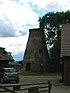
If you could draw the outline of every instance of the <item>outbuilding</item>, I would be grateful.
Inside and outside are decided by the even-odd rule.
[[[70,24],[68,23],[62,25],[61,38],[61,52],[60,56],[62,60],[62,68],[63,66],[62,73],[62,79],[64,84],[66,85],[70,85]]]

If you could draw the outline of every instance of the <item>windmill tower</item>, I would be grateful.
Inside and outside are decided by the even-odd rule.
[[[49,58],[47,49],[44,37],[44,31],[42,29],[38,28],[39,29],[30,29],[29,32],[29,36],[26,48],[24,56],[24,61],[23,59],[24,65],[23,67],[24,71],[33,71],[37,72],[42,71],[46,71],[44,72],[48,71],[49,67],[48,66]]]

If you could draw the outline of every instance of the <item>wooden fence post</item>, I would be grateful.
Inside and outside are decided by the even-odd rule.
[[[51,81],[48,81],[49,89],[49,93],[51,93],[51,89],[52,85],[51,86]]]

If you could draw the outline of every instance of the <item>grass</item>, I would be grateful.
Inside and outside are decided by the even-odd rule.
[[[28,71],[26,72],[22,72],[18,73],[21,75],[28,76],[61,76],[61,73],[52,73],[40,72],[32,72]]]

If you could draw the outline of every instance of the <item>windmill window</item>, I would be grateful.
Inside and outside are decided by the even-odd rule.
[[[39,53],[42,53],[44,51],[41,49],[39,49]]]

